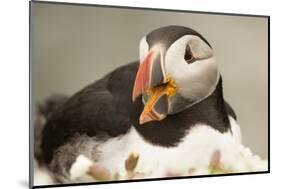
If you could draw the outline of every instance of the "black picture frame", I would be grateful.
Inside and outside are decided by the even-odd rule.
[[[92,185],[126,183],[135,182],[154,181],[169,180],[180,179],[203,178],[221,177],[228,176],[250,175],[257,174],[266,174],[270,173],[270,15],[248,14],[233,13],[215,12],[211,12],[188,10],[180,10],[170,9],[152,8],[134,7],[124,6],[106,5],[94,4],[72,3],[65,2],[43,1],[31,0],[33,1],[29,1],[29,90],[29,137],[29,176],[30,180],[29,185],[30,188],[49,188],[58,187],[77,186]],[[31,98],[32,100],[31,91],[31,82],[32,54],[32,44],[31,39],[32,34],[31,32],[32,28],[31,19],[31,9],[32,3],[46,4],[61,5],[66,5],[85,6],[92,7],[115,8],[122,9],[145,10],[161,11],[172,12],[176,12],[189,13],[221,15],[237,16],[254,17],[258,17],[267,18],[268,26],[268,88],[268,170],[266,171],[253,172],[237,173],[231,173],[208,175],[185,176],[173,177],[158,178],[144,179],[123,180],[113,181],[105,181],[81,183],[57,184],[33,186],[33,168],[34,148],[33,150],[34,141],[33,137],[34,131],[33,123],[31,117]]]

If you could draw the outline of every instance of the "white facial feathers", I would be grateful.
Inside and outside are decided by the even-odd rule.
[[[196,103],[202,100],[211,94],[215,89],[219,79],[219,75],[218,66],[213,55],[213,51],[202,39],[197,36],[191,35],[187,35],[180,38],[171,45],[167,50],[165,56],[165,63],[166,73],[170,75],[176,82],[177,88],[181,96],[187,99]],[[188,64],[184,58],[187,46],[188,44],[195,59],[194,63]]]
[[[146,36],[144,36],[141,40],[139,45],[139,49],[140,63],[142,62],[148,53],[149,51],[149,46],[146,40]]]
[[[167,77],[171,77],[176,83],[177,90],[177,94],[178,94],[192,104],[187,104],[187,107],[199,102],[209,96],[215,89],[219,80],[220,76],[217,63],[214,56],[213,49],[203,40],[199,37],[194,35],[185,35],[178,39],[168,47],[165,47],[160,41],[152,47],[149,47],[145,37],[142,38],[140,42],[140,62],[142,62],[147,55],[150,50],[154,48],[160,49],[163,54],[163,61],[165,72]],[[194,62],[190,63],[185,60],[185,54],[188,46],[194,58]],[[175,98],[169,99],[171,106],[179,100]]]
[[[187,42],[186,47],[188,44],[193,54],[196,59],[205,59],[209,58],[213,56],[213,51],[203,40],[196,36],[185,36],[185,37],[178,39]]]

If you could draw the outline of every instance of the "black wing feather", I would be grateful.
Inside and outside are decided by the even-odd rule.
[[[67,142],[72,137],[77,133],[86,134],[91,137],[94,136],[105,138],[118,136],[126,133],[131,126],[131,122],[129,113],[129,109],[131,106],[131,95],[133,83],[138,65],[136,62],[117,69],[100,80],[88,86],[73,96],[53,112],[52,112],[48,118],[47,124],[43,132],[43,139],[42,141],[43,157],[48,164],[52,159],[53,154],[55,149]]]
[[[228,102],[225,101],[225,107],[228,114],[232,116],[235,120],[237,120],[237,116],[235,112]]]

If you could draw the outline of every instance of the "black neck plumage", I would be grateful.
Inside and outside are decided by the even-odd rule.
[[[179,113],[172,115],[167,116],[164,120],[160,121],[153,121],[139,126],[139,117],[143,109],[143,104],[140,96],[133,105],[132,113],[131,117],[134,126],[140,135],[147,141],[153,144],[163,146],[169,147],[176,146],[188,132],[190,128],[198,124],[202,124],[207,125],[221,132],[225,132],[229,130],[230,126],[228,115],[226,108],[225,102],[223,96],[222,79],[220,78],[216,88],[212,94],[205,99],[198,103],[190,107]]]

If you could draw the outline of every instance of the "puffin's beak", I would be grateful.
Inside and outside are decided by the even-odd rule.
[[[163,64],[163,59],[162,55],[160,51],[154,48],[149,52],[141,64],[136,75],[132,97],[133,101],[140,95],[142,94],[145,101],[145,106],[141,115],[140,114],[139,123],[143,124],[147,122],[156,120],[159,121],[165,118],[168,112],[168,93],[167,93],[169,89],[167,88],[168,84],[168,79],[165,73],[165,70]],[[147,97],[147,99],[144,98]]]
[[[160,51],[156,49],[151,49],[153,50],[150,50],[145,58],[141,64],[140,64],[136,77],[133,90],[132,99],[133,101],[140,95],[150,89],[156,86],[166,82],[166,77],[161,55]]]
[[[165,90],[165,85],[162,85],[162,86],[152,89],[150,89],[147,93],[148,97],[148,101],[147,101],[143,110],[140,116],[139,121],[140,124],[143,124],[147,122],[154,121],[159,121],[163,119],[167,116],[168,110],[168,97]]]

